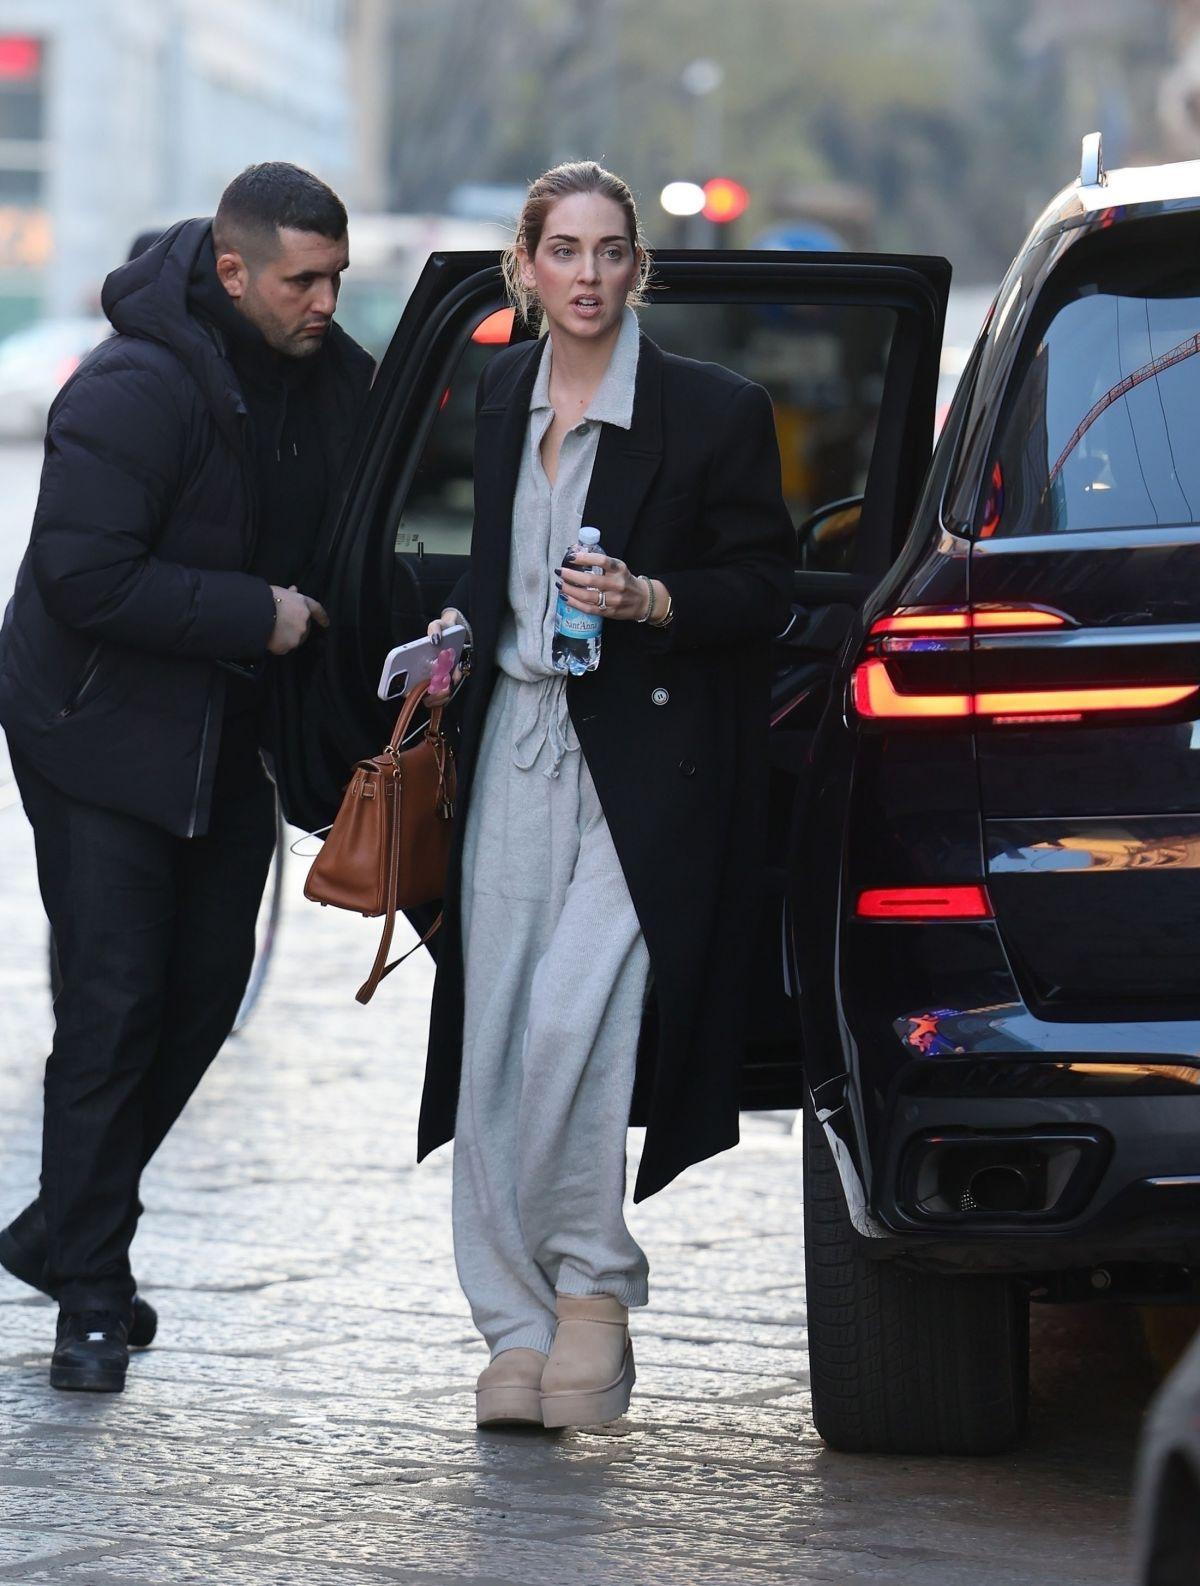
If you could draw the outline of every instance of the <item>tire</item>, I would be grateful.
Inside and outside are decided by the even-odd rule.
[[[806,1108],[803,1135],[805,1256],[811,1388],[815,1429],[830,1448],[843,1452],[924,1455],[993,1454],[1011,1449],[1024,1438],[1028,1393],[1028,1298],[1016,1280],[990,1276],[928,1274],[903,1268],[894,1262],[866,1258],[852,1229],[841,1184],[822,1128]]]

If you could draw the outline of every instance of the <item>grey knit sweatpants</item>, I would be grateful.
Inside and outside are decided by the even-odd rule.
[[[626,1137],[640,1023],[649,970],[647,950],[590,773],[562,714],[561,679],[524,683],[501,673],[488,711],[464,842],[462,897],[465,983],[464,1049],[454,1153],[453,1226],[458,1276],[492,1356],[516,1346],[549,1351],[555,1327],[555,1290],[578,1295],[608,1293],[633,1306],[647,1303],[647,1261],[624,1223]],[[556,710],[563,733],[548,718]]]

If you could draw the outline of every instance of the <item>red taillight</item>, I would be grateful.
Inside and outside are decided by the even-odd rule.
[[[872,625],[870,631],[871,636],[902,634],[934,636],[944,634],[964,634],[970,631],[970,614],[964,611],[949,610],[937,612],[898,612],[877,619]]]
[[[976,631],[984,630],[1023,631],[1034,629],[1057,628],[1067,626],[1067,619],[1060,613],[1047,608],[1033,607],[1016,608],[980,606],[975,608],[971,614],[971,626]]]
[[[1169,685],[1096,688],[1083,687],[1016,692],[982,692],[975,696],[975,714],[988,716],[1015,715],[1032,718],[1048,714],[1082,714],[1101,711],[1129,711],[1162,709],[1179,703],[1200,692],[1196,685]]]
[[[857,714],[866,720],[927,721],[986,717],[999,726],[1076,722],[1095,713],[1151,711],[1170,708],[1200,694],[1200,684],[1139,685],[979,691],[913,691],[898,687],[887,658],[930,652],[964,653],[976,633],[1000,634],[1064,628],[1072,623],[1059,611],[1031,605],[985,605],[972,608],[904,608],[876,619],[871,625],[864,654],[852,676],[852,700]]]
[[[969,610],[954,608],[923,610],[902,610],[876,619],[870,630],[871,636],[894,634],[921,635],[933,637],[944,634],[965,634],[981,630],[1018,632],[1034,629],[1059,628],[1067,625],[1067,619],[1062,613],[1037,606],[997,606],[978,606]]]
[[[878,657],[860,663],[853,675],[853,693],[855,708],[859,715],[867,719],[932,719],[956,717],[965,718],[972,714],[973,697],[969,694],[901,694],[895,689],[885,661]]]
[[[896,690],[884,660],[876,657],[860,663],[853,675],[853,695],[856,712],[866,719],[890,720],[989,717],[1008,724],[1077,720],[1088,713],[1163,709],[1178,704],[1200,692],[1197,685],[1141,686],[1100,688],[1081,687],[1032,691],[906,694]]]
[[[942,887],[901,887],[868,889],[860,892],[855,910],[857,918],[909,922],[933,920],[960,921],[992,919],[993,913],[986,890],[980,885],[957,885]]]

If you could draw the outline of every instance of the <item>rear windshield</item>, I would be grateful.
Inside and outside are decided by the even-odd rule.
[[[1079,246],[1079,259],[1050,281],[1018,360],[982,491],[975,529],[980,537],[1023,535],[1196,524],[1200,519],[1200,238],[1190,227],[1186,247],[1168,241],[1161,225],[1153,246],[1139,225],[1140,242],[1097,239]]]

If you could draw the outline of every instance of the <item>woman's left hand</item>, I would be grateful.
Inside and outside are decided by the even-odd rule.
[[[579,556],[573,565],[561,567],[559,588],[570,606],[579,611],[594,614],[599,610],[606,619],[640,620],[646,616],[650,599],[645,580],[631,573],[626,564],[615,558],[588,554]]]

